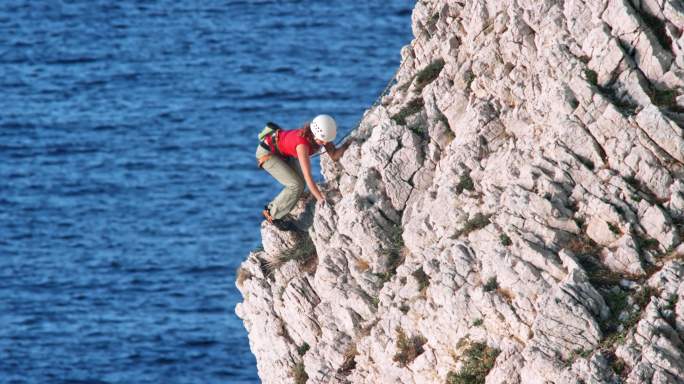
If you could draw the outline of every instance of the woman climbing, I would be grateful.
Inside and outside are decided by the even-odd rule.
[[[327,115],[318,115],[311,122],[306,124],[300,129],[285,130],[270,122],[259,135],[260,143],[255,152],[259,167],[264,169],[283,185],[284,189],[267,205],[262,213],[266,219],[280,229],[288,229],[292,226],[283,221],[283,217],[293,209],[303,191],[305,183],[318,203],[325,203],[325,198],[315,183],[311,174],[310,157],[323,147],[333,161],[338,161],[349,146],[349,141],[338,148],[332,143],[336,135],[336,124],[334,119]]]

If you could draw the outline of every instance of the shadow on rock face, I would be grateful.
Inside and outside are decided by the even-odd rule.
[[[284,218],[290,225],[292,229],[286,230],[282,230],[264,220],[261,225],[261,232],[263,248],[266,254],[265,260],[270,269],[276,268],[286,262],[292,260],[296,260],[303,261],[308,259],[310,255],[315,255],[315,249],[308,231],[312,225],[315,207],[315,200],[308,198],[302,198],[298,203],[290,214]]]
[[[293,210],[289,215],[288,219],[291,220],[298,230],[307,232],[313,223],[313,218],[315,210],[315,205],[316,201],[311,195],[307,195],[299,200],[299,201]]]

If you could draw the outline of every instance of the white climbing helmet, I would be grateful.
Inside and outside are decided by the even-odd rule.
[[[335,139],[336,135],[337,126],[335,120],[330,116],[325,114],[321,114],[314,118],[310,125],[311,131],[316,139],[327,142],[331,142]]]

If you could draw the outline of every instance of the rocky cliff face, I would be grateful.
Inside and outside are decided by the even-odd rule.
[[[252,252],[240,268],[237,284],[245,299],[235,310],[245,323],[263,383],[613,383],[684,383],[684,88],[684,4],[679,0],[420,0],[415,7],[412,26],[415,38],[404,50],[396,84],[378,106],[368,110],[359,129],[352,136],[354,143],[338,164],[321,157],[329,205],[316,207],[303,199],[294,216],[300,231],[282,232],[262,224],[263,250]]]

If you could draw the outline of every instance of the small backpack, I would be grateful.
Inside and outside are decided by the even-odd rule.
[[[281,129],[282,129],[280,126],[272,122],[268,122],[266,125],[259,134],[258,137],[259,141],[263,141],[268,135],[271,135]]]

